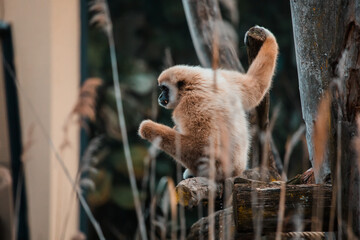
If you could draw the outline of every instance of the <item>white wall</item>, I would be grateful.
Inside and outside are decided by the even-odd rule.
[[[80,79],[80,50],[79,45],[80,27],[80,16],[79,1],[73,0],[5,0],[5,20],[11,23],[14,43],[16,73],[23,92],[19,91],[20,101],[20,110],[23,144],[25,145],[31,138],[31,146],[24,156],[30,232],[31,239],[36,240],[60,239],[61,234],[67,223],[67,233],[65,239],[70,239],[78,230],[78,205],[71,187],[55,157],[48,140],[41,130],[41,123],[60,153],[74,178],[78,165],[79,143],[78,128],[77,124],[72,123],[67,134],[67,138],[71,145],[60,151],[60,147],[65,138],[64,124],[76,101]],[[29,106],[29,101],[33,105],[40,119],[40,124]],[[33,125],[35,128],[33,134],[28,134]]]

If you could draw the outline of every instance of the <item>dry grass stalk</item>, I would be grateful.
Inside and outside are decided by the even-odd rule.
[[[215,222],[214,215],[215,199],[215,193],[213,189],[209,191],[208,213],[209,219],[209,240],[214,240],[215,234]],[[215,166],[215,146],[214,142],[215,142],[213,138],[210,138],[209,143],[210,150],[209,169],[209,185],[213,182],[215,182],[215,175],[216,171]]]
[[[334,222],[336,216],[337,219],[338,236],[341,240],[342,230],[342,217],[341,204],[342,200],[341,191],[341,151],[342,147],[341,142],[341,133],[342,129],[341,125],[341,121],[337,121],[336,128],[336,137],[337,135],[336,144],[336,163],[335,172],[332,173],[335,180],[333,183],[332,206],[332,210],[330,216],[329,231],[333,231],[334,227]],[[340,106],[342,105],[342,100],[344,97],[344,88],[343,84],[345,67],[344,66],[346,59],[347,53],[347,49],[343,53],[336,70],[337,72],[338,78],[333,79],[330,85],[332,101],[336,103],[337,109],[337,119],[341,120],[342,111]],[[330,235],[329,239],[332,239],[333,235]]]
[[[271,149],[271,144],[272,132],[275,125],[275,123],[279,115],[280,111],[280,105],[276,105],[274,109],[269,125],[266,130],[265,132],[260,132],[260,140],[262,143],[263,147],[262,152],[261,167],[260,172],[262,181],[264,181],[267,176],[269,167],[268,168],[269,164],[268,162],[269,158],[269,152]],[[256,131],[259,131],[258,127]]]
[[[156,236],[156,228],[159,230],[160,238],[166,240],[168,226],[171,225],[171,240],[177,240],[177,231],[178,227],[177,222],[177,200],[175,186],[174,181],[169,177],[162,177],[160,180],[153,198],[151,199],[150,212],[150,217],[151,221],[150,228],[150,239],[158,239]],[[157,205],[162,209],[162,215],[156,215]],[[170,206],[171,221],[169,225],[168,223],[168,211],[169,207]]]
[[[149,148],[148,149],[148,154],[144,159],[144,175],[142,181],[142,189],[145,195],[147,187],[147,185],[149,182],[155,184],[155,178],[154,180],[155,173],[152,167],[153,163],[156,163],[156,158],[159,152],[157,148],[155,147],[160,143],[161,139],[159,138],[158,138],[154,140],[154,143],[156,144],[151,144]],[[145,209],[145,201],[143,201],[142,205],[142,209]],[[151,191],[151,199],[153,196],[154,191]],[[152,178],[151,180],[149,179]]]
[[[72,112],[74,114],[78,114],[81,118],[86,118],[93,122],[95,121],[96,113],[97,90],[102,84],[102,80],[99,78],[90,78],[85,81],[80,89],[78,100]]]
[[[306,129],[304,124],[302,124],[298,129],[287,141],[285,147],[284,166],[284,170],[282,174],[282,180],[285,181],[286,181],[286,176],[290,159],[291,154],[296,145],[302,140]]]
[[[90,7],[90,11],[96,11],[96,13],[91,21],[93,23],[101,27],[107,35],[109,44],[110,56],[111,63],[115,95],[119,123],[121,131],[126,163],[128,170],[130,183],[133,195],[134,203],[140,230],[141,236],[143,240],[147,240],[147,236],[146,232],[145,223],[140,201],[138,188],[137,188],[133,165],[130,150],[124,113],[122,102],[122,97],[120,87],[116,53],[114,38],[113,34],[112,27],[111,17],[107,2],[106,0],[94,0]]]
[[[178,206],[179,207],[180,221],[180,239],[183,240],[186,238],[186,227],[185,212],[184,205],[183,207],[180,203]],[[175,142],[176,140],[176,153],[177,159],[181,159],[181,138],[180,134],[177,134],[176,137]],[[180,182],[182,179],[181,166],[178,162],[177,164],[177,182]],[[182,197],[183,199],[183,194],[184,193],[180,192],[178,197],[181,199]]]
[[[357,135],[354,137],[353,142],[353,146],[355,150],[357,158],[358,171],[360,172],[360,115],[359,113],[356,117],[357,131]]]
[[[172,226],[171,238],[172,240],[176,240],[177,238],[177,204],[175,186],[174,181],[170,178],[168,176],[167,180],[168,184],[167,184],[170,197],[171,216]]]
[[[302,138],[303,135],[305,131],[305,125],[301,125],[298,130],[294,133],[286,143],[284,161],[284,168],[282,174],[282,180],[286,179],[291,152],[296,145]],[[286,186],[286,182],[282,181],[281,184],[280,197],[278,215],[278,220],[276,234],[276,240],[280,240],[282,235],[282,230],[284,218],[285,208],[285,200]]]
[[[213,90],[216,91],[217,89],[217,71],[219,64],[219,40],[218,29],[214,26],[214,31],[212,37],[212,58],[213,80],[214,86]],[[215,177],[216,172],[215,165],[215,142],[220,142],[220,131],[217,136],[212,136],[217,139],[211,138],[209,140],[210,155],[209,164],[209,184],[215,181]],[[215,221],[214,217],[215,205],[215,193],[212,189],[209,193],[208,211],[209,221],[209,239],[213,240],[215,236]]]
[[[323,97],[319,104],[317,115],[317,118],[314,124],[314,129],[312,139],[313,137],[314,149],[314,173],[316,177],[319,176],[319,172],[324,160],[330,126],[330,97],[328,92],[326,92]]]

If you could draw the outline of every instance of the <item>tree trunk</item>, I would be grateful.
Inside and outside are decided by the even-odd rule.
[[[315,176],[317,182],[323,182],[330,170],[336,198],[338,225],[339,232],[346,239],[352,238],[354,233],[358,238],[360,229],[359,220],[360,215],[359,208],[359,167],[357,162],[356,151],[353,147],[353,140],[357,133],[356,118],[360,110],[360,0],[315,1],[311,0],[291,0],[291,7],[299,80],[300,91],[303,115],[307,129],[307,139],[311,164],[315,167],[314,156],[315,145],[313,141],[314,125],[316,121],[318,105],[323,94],[329,87],[332,96],[329,124],[329,132],[328,149],[325,155],[325,160]]]
[[[233,28],[229,23],[223,21],[221,15],[217,0],[183,0],[183,4],[190,32],[198,58],[202,66],[208,68],[212,68],[212,63],[214,50],[219,52],[219,67],[231,70],[236,70],[241,72],[245,72],[238,58],[236,49],[238,47],[233,43],[237,43],[236,31]]]

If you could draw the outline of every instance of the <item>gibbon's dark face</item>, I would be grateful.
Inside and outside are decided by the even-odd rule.
[[[169,103],[170,99],[169,97],[169,93],[170,91],[168,87],[164,85],[160,85],[160,88],[161,92],[158,98],[158,101],[159,105],[160,105],[166,108]]]

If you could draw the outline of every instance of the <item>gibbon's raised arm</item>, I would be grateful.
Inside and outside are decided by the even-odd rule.
[[[266,34],[266,38],[259,52],[254,60],[250,66],[247,73],[243,74],[235,71],[220,70],[221,75],[230,81],[234,81],[234,84],[239,87],[240,92],[243,106],[246,111],[250,110],[259,105],[265,95],[270,88],[275,69],[277,56],[278,56],[278,46],[276,40],[274,36],[268,29],[262,28]],[[245,35],[245,40],[247,37]]]

